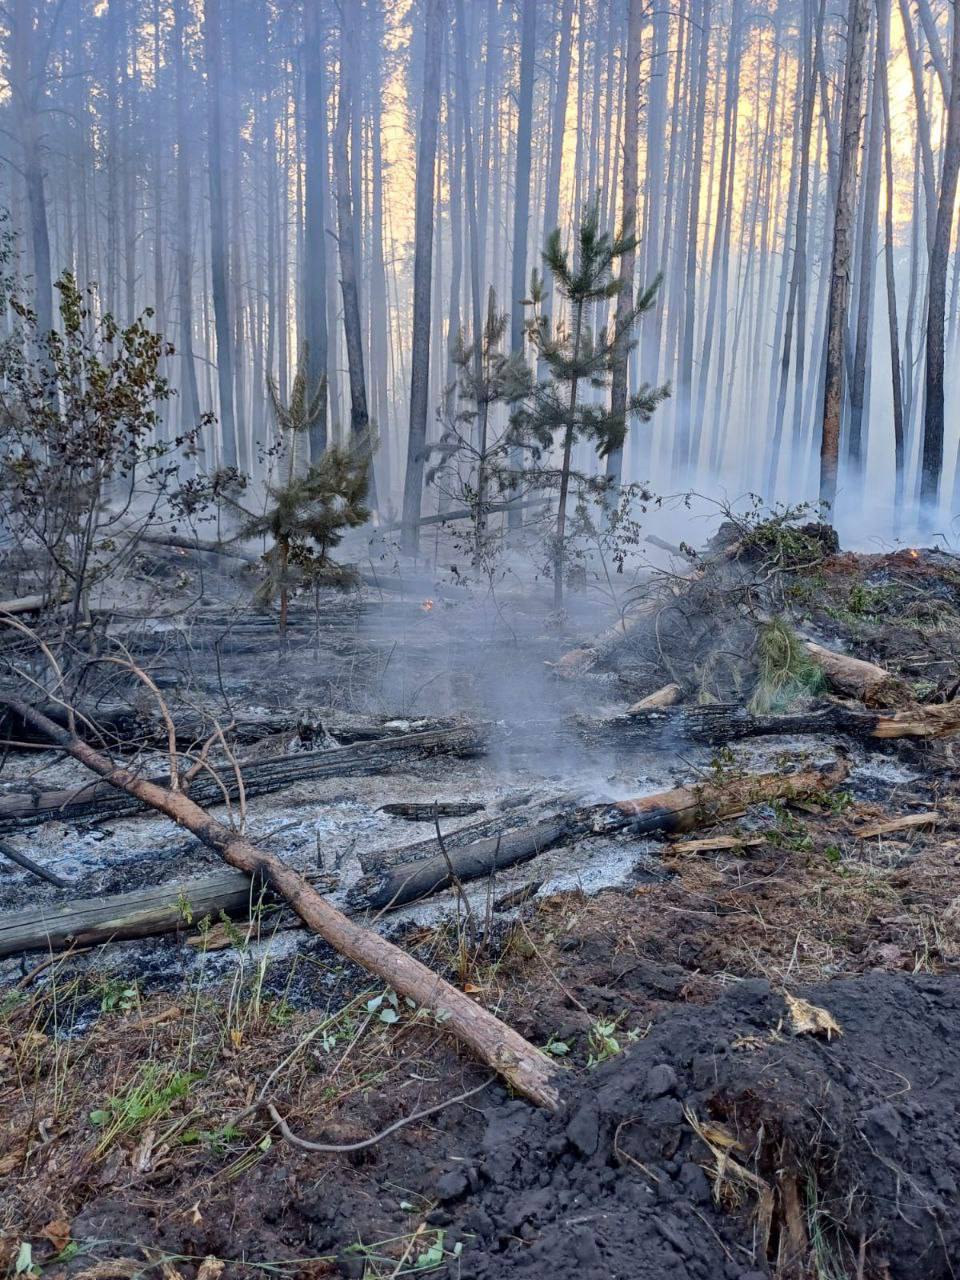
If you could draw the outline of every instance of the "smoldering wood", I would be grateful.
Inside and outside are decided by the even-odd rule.
[[[273,793],[294,783],[330,777],[380,773],[402,760],[438,754],[473,755],[482,750],[483,738],[473,727],[459,727],[406,734],[332,750],[307,752],[265,760],[237,761],[247,798]],[[96,821],[142,811],[143,805],[137,796],[118,791],[107,782],[93,782],[82,787],[32,793],[18,792],[0,795],[0,832],[53,819],[68,821],[80,819]],[[238,784],[231,766],[220,766],[218,782],[205,773],[198,774],[190,788],[190,796],[197,804],[221,804],[226,794],[232,801],[238,797]],[[168,775],[139,779],[160,787],[168,785]]]
[[[419,822],[430,821],[438,817],[458,817],[469,816],[483,810],[485,806],[481,802],[425,802],[421,803],[409,802],[388,803],[380,806],[380,811],[389,815]]]
[[[306,925],[344,956],[389,984],[397,993],[431,1012],[449,1031],[525,1097],[544,1108],[556,1109],[560,1103],[556,1063],[498,1018],[405,951],[370,930],[354,923],[318,893],[301,874],[270,852],[212,818],[191,797],[135,776],[10,695],[1,695],[4,701],[49,735],[50,740],[116,789],[123,791],[187,829],[229,865],[269,884],[293,909]]]
[[[738,813],[750,805],[774,799],[799,798],[831,789],[846,777],[846,765],[841,761],[833,769],[805,771],[790,775],[779,773],[739,776],[700,786],[679,788],[631,800],[588,806],[558,815],[413,862],[394,866],[382,873],[365,877],[348,893],[348,901],[353,910],[387,911],[423,899],[456,883],[479,879],[525,862],[560,843],[590,834],[613,834],[626,830],[638,836],[688,831]]]
[[[394,909],[448,888],[452,884],[451,869],[460,882],[469,882],[522,863],[567,840],[590,834],[610,834],[627,830],[643,835],[688,831],[741,811],[745,806],[774,798],[801,798],[839,784],[846,771],[842,762],[832,769],[787,775],[771,774],[733,778],[723,784],[681,788],[633,800],[589,806],[550,817],[458,846],[447,841],[447,857],[434,855],[398,863],[393,861],[427,847],[425,842],[381,856],[386,869],[364,877],[347,897],[353,911]],[[277,903],[262,875],[224,869],[202,876],[119,894],[30,907],[6,914],[0,925],[0,956],[35,950],[55,951],[72,944],[87,946],[196,928],[203,917],[250,917],[259,906]],[[507,910],[534,894],[542,882],[534,882],[496,899],[496,910]],[[309,873],[302,878],[312,885],[329,883],[329,877]]]

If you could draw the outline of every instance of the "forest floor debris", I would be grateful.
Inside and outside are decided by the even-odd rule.
[[[518,712],[492,758],[429,757],[379,777],[303,781],[252,806],[253,831],[307,870],[336,857],[369,874],[394,844],[436,849],[425,807],[434,799],[465,801],[443,822],[452,846],[539,819],[561,797],[587,803],[798,763],[822,766],[841,745],[848,755],[848,778],[815,794],[747,806],[693,841],[586,834],[487,885],[453,887],[437,909],[407,908],[393,937],[563,1066],[564,1111],[550,1118],[511,1098],[435,1024],[331,950],[276,918],[207,919],[171,938],[6,962],[0,1020],[0,1230],[9,1267],[53,1277],[386,1276],[413,1274],[611,1277],[947,1279],[960,1248],[956,1232],[960,1151],[953,1136],[960,1005],[960,793],[951,737],[868,741],[841,731],[724,742],[574,739],[560,729],[572,714],[603,720],[671,683],[681,686],[680,708],[639,709],[672,725],[713,702],[766,697],[766,713],[812,714],[830,696],[798,654],[808,641],[889,671],[898,689],[893,711],[858,710],[857,715],[948,715],[960,681],[960,573],[953,558],[929,549],[874,556],[841,555],[823,533],[753,532],[763,553],[703,562],[667,606],[597,653],[581,618],[584,664],[570,679],[545,666],[570,641],[528,616],[522,697],[494,685],[503,650],[480,643],[470,603],[409,615],[419,662],[415,708],[394,696],[413,676],[409,655],[390,657],[390,625],[325,639],[366,664],[337,708],[278,707],[283,713],[315,710],[323,733],[381,704],[433,717],[516,700]],[[38,827],[23,848],[94,889],[158,882],[202,860],[143,815],[85,829],[74,820]],[[62,899],[63,892],[9,868],[2,875],[3,902]],[[245,641],[218,675],[246,716]],[[341,1148],[391,1134],[354,1152],[302,1151],[286,1139],[278,1115],[294,1138]],[[296,647],[276,676],[295,686]],[[55,765],[48,774],[68,786],[77,776]],[[393,803],[420,827],[382,811]],[[257,703],[273,696],[261,672]],[[540,726],[517,742],[517,723]]]

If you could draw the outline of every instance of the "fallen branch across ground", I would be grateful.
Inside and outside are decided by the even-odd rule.
[[[14,697],[0,694],[0,699],[49,737],[52,742],[111,785],[183,826],[232,866],[267,884],[286,900],[300,918],[338,952],[380,978],[399,995],[432,1012],[441,1023],[524,1096],[539,1105],[555,1109],[559,1103],[556,1064],[507,1025],[399,947],[347,918],[315,890],[305,878],[280,858],[212,818],[190,797],[134,775]]]

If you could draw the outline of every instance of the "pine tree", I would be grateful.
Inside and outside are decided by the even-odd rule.
[[[309,456],[309,433],[325,410],[326,387],[322,381],[312,396],[308,393],[306,359],[302,359],[292,387],[288,405],[283,403],[273,379],[267,380],[272,406],[280,434],[286,469],[285,483],[267,485],[267,508],[257,516],[241,508],[247,519],[241,531],[243,537],[271,536],[273,544],[261,558],[266,574],[256,594],[261,601],[270,602],[280,595],[280,648],[285,651],[290,589],[308,583],[317,588],[322,582],[344,585],[351,576],[329,556],[331,551],[341,543],[344,530],[364,524],[371,514],[365,503],[369,465],[367,455],[341,447],[329,447],[303,471],[298,460],[298,445]]]
[[[487,317],[480,340],[467,345],[462,330],[457,336],[451,356],[456,372],[456,389],[460,404],[457,413],[445,422],[441,438],[433,450],[441,456],[428,478],[449,485],[452,479],[457,488],[457,497],[472,510],[474,521],[474,563],[479,566],[486,558],[486,529],[490,506],[489,493],[493,484],[503,491],[512,479],[507,466],[512,437],[511,428],[497,432],[492,428],[491,411],[498,405],[515,406],[531,393],[531,373],[521,353],[504,353],[503,343],[509,318],[506,313],[498,312],[496,295],[492,285],[488,293]],[[460,471],[466,463],[466,475]]]
[[[547,380],[536,383],[521,407],[513,414],[513,427],[518,439],[534,451],[535,458],[556,444],[563,448],[560,472],[540,470],[541,479],[559,483],[559,499],[552,551],[555,610],[562,610],[567,503],[571,476],[571,455],[574,442],[579,439],[592,441],[601,459],[622,446],[629,418],[635,416],[645,423],[669,393],[669,386],[651,387],[645,383],[628,398],[625,412],[616,412],[597,402],[581,403],[579,395],[585,384],[596,390],[607,388],[617,352],[623,353],[623,334],[631,334],[639,318],[652,307],[660,282],[659,276],[649,287],[641,288],[629,313],[623,319],[620,342],[605,326],[594,336],[585,320],[592,307],[618,297],[622,286],[613,271],[614,263],[637,245],[635,236],[623,234],[613,237],[599,229],[599,208],[596,202],[587,211],[578,231],[576,256],[573,265],[562,245],[559,228],[550,234],[542,255],[561,300],[555,329],[541,309],[545,294],[541,276],[535,272],[531,284],[529,336],[549,376]]]

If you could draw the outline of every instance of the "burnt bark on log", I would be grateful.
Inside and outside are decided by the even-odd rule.
[[[388,769],[399,759],[439,753],[470,755],[482,750],[482,738],[475,728],[460,727],[407,734],[349,747],[260,760],[238,762],[247,799],[274,792],[299,781],[330,777],[377,773]],[[88,784],[84,787],[33,794],[19,793],[0,795],[0,833],[19,826],[52,820],[103,819],[143,810],[144,802],[134,793],[119,791],[108,782]],[[232,767],[221,767],[219,782],[205,773],[197,776],[190,786],[190,797],[199,804],[223,804],[225,794],[235,800],[239,790]],[[0,702],[13,707],[18,714],[31,716],[34,726],[38,725],[37,713],[0,693]],[[163,788],[169,780],[167,775],[151,779],[137,778]],[[41,719],[57,729],[61,728],[41,715]]]
[[[347,918],[326,900],[301,875],[275,855],[213,819],[190,797],[135,776],[18,700],[0,695],[16,711],[50,736],[50,740],[117,789],[134,796],[140,803],[168,816],[220,855],[229,865],[269,884],[307,925],[345,957],[380,978],[399,994],[432,1011],[441,1023],[524,1096],[540,1105],[554,1110],[559,1104],[556,1064],[506,1024],[399,947]]]
[[[751,775],[698,786],[680,788],[636,799],[585,807],[455,849],[411,863],[398,865],[381,874],[365,877],[347,896],[353,910],[390,910],[417,900],[461,882],[477,879],[527,861],[562,841],[588,834],[607,834],[627,830],[639,835],[688,831],[741,811],[749,805],[773,799],[798,798],[832,788],[846,776],[846,766],[840,761],[832,770]]]

